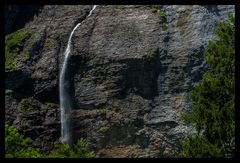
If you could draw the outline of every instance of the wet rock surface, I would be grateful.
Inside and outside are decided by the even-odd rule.
[[[218,21],[227,19],[227,12],[234,11],[234,6],[155,6],[160,9],[166,13],[166,21],[167,29],[163,30],[157,16],[151,12],[150,8],[154,6],[109,6],[98,6],[90,17],[86,18],[92,6],[71,6],[43,6],[42,11],[24,26],[26,30],[35,31],[32,38],[35,43],[29,59],[19,65],[17,70],[6,73],[5,86],[15,92],[5,96],[6,122],[14,125],[20,132],[33,139],[33,146],[41,148],[42,152],[47,153],[52,149],[54,141],[58,141],[60,134],[60,115],[58,85],[60,71],[68,38],[73,28],[78,22],[82,22],[81,26],[74,33],[72,43],[72,52],[69,63],[69,81],[72,87],[70,91],[73,98],[74,107],[72,111],[73,133],[74,140],[82,137],[87,139],[90,149],[97,153],[97,157],[178,157],[179,141],[193,130],[185,125],[179,118],[180,113],[191,109],[187,97],[190,90],[200,80],[205,67],[203,60],[203,52],[209,40],[215,38],[214,30]],[[31,101],[26,105],[34,109],[27,112],[22,112],[19,104],[23,98]]]

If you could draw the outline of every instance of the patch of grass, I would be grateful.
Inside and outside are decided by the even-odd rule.
[[[5,93],[6,95],[10,95],[9,94],[13,93],[13,90],[7,89],[6,88]]]
[[[30,37],[31,33],[27,31],[18,31],[16,32],[15,32],[6,36],[5,39],[5,70],[10,71],[15,69],[19,62],[21,57],[23,57],[26,55],[20,56],[22,54],[20,54],[22,50],[24,45],[23,44],[25,40],[29,37]]]
[[[105,108],[99,108],[101,109],[97,109],[97,113],[100,114],[106,114],[109,110]]]
[[[158,10],[157,13],[158,18],[161,19],[163,18],[164,19],[168,18],[167,17],[166,13],[164,11],[160,10]]]

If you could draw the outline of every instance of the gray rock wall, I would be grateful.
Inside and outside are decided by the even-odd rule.
[[[44,152],[51,149],[53,143],[60,136],[58,89],[58,78],[68,37],[72,29],[77,22],[82,21],[82,25],[75,31],[72,42],[73,52],[70,59],[69,81],[72,86],[71,92],[73,97],[74,107],[72,115],[73,121],[73,134],[75,140],[81,137],[87,138],[91,150],[95,151],[98,157],[178,157],[180,139],[193,130],[184,124],[179,117],[180,112],[191,110],[187,97],[190,90],[200,80],[205,67],[203,60],[203,52],[209,40],[215,38],[214,30],[218,21],[227,19],[227,11],[235,11],[234,6],[154,6],[162,9],[167,14],[166,21],[167,29],[163,30],[159,18],[151,12],[149,6],[108,6],[97,6],[90,18],[84,19],[92,6],[44,6],[42,12],[32,21],[27,24],[25,28],[34,31],[42,31],[41,39],[42,45],[38,53],[33,55],[28,62],[19,67],[19,71],[29,71],[26,78],[32,81],[31,88],[33,93],[24,94],[24,91],[13,86],[6,82],[7,87],[14,90],[13,94],[6,95],[6,120],[19,128],[17,129],[26,135],[33,137],[33,135],[27,133],[35,131],[37,136],[33,138],[35,146],[41,147]],[[35,105],[39,106],[39,111],[19,113],[19,107],[17,103],[24,97],[36,99]],[[26,119],[21,116],[30,117],[35,116],[40,118],[37,124],[28,125],[24,128],[22,124],[35,121],[35,117]],[[8,82],[23,81],[27,79],[6,78]],[[14,94],[19,93],[20,98],[16,99]],[[8,75],[16,72],[7,72]],[[18,119],[13,121],[13,116]],[[52,105],[46,104],[51,101]],[[28,85],[23,87],[27,89]]]

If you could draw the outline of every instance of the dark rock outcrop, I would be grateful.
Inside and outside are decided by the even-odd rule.
[[[81,26],[75,31],[72,42],[72,53],[70,57],[70,67],[69,82],[71,82],[74,107],[72,111],[74,140],[82,137],[87,139],[90,149],[96,152],[98,157],[178,157],[179,147],[179,141],[189,133],[194,131],[183,123],[179,118],[180,112],[190,110],[190,105],[187,99],[188,94],[192,87],[200,80],[205,67],[203,60],[203,52],[209,40],[215,38],[214,30],[218,21],[227,19],[227,11],[234,11],[234,6],[154,6],[164,11],[167,15],[166,20],[167,29],[163,30],[158,17],[150,11],[150,6],[132,6],[98,6],[90,17],[86,17],[92,6],[43,6],[41,13],[25,25],[25,30],[35,31],[35,45],[32,49],[31,57],[26,61],[20,64],[16,71],[6,72],[6,85],[8,89],[12,89],[14,93],[5,96],[6,122],[11,123],[23,134],[32,138],[34,146],[39,147],[46,153],[52,148],[53,142],[59,139],[60,133],[58,87],[59,73],[63,60],[63,56],[71,30],[78,22],[82,22]],[[33,102],[27,105],[35,109],[28,112],[22,112],[19,104],[24,97]]]
[[[19,29],[23,28],[26,23],[33,20],[34,18],[34,16],[38,16],[39,12],[40,13],[43,6],[39,5],[20,5],[22,6],[16,5],[6,5],[5,8],[5,34],[8,34],[13,32]]]

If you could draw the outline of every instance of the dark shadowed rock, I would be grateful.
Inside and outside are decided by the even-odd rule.
[[[20,5],[22,6],[16,5],[5,5],[5,34],[8,34],[13,32],[19,29],[23,28],[26,23],[33,20],[34,16],[37,16],[41,10],[43,6],[39,5]]]

